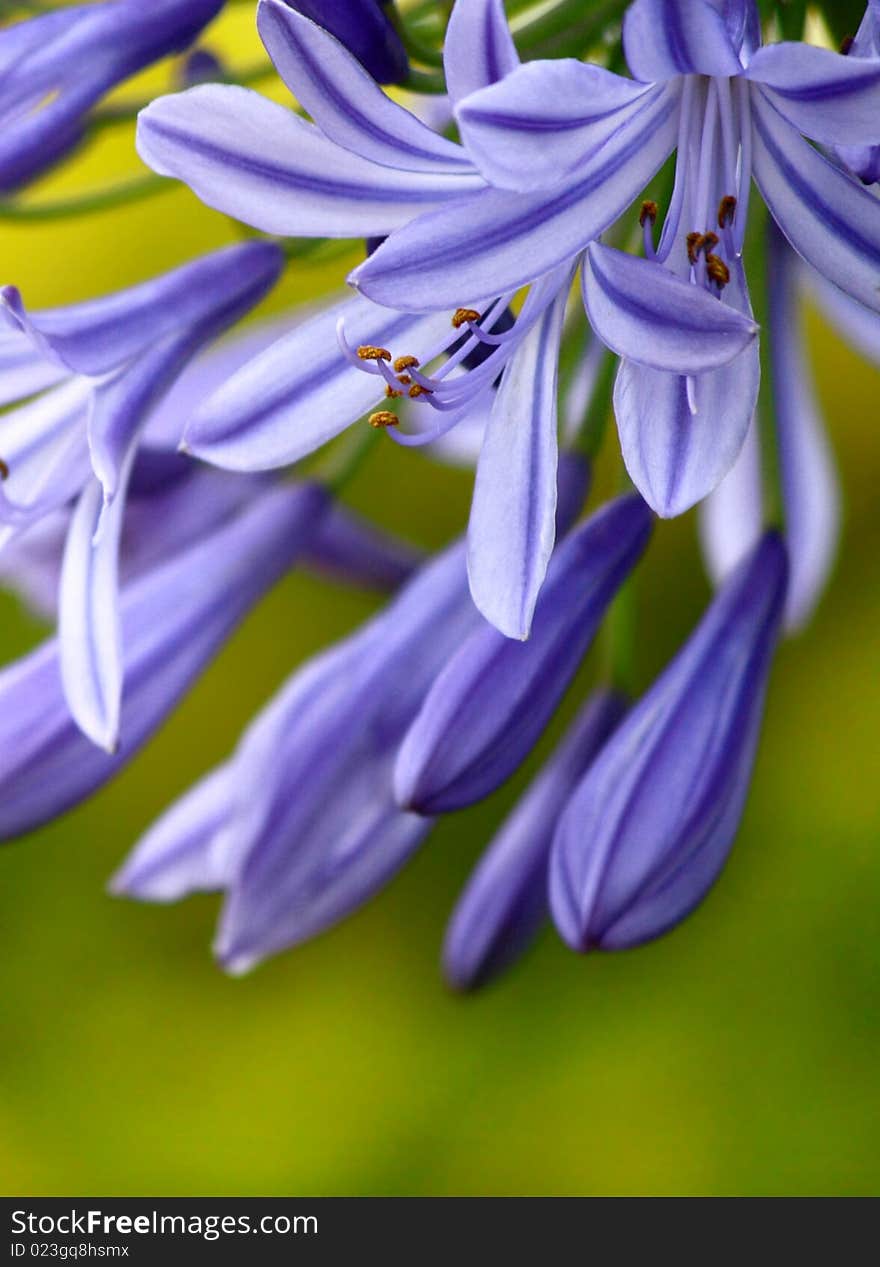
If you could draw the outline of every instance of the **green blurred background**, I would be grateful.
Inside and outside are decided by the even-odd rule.
[[[64,820],[0,852],[0,1191],[10,1194],[590,1194],[875,1193],[880,1185],[880,804],[878,636],[880,632],[877,375],[813,318],[810,346],[846,489],[846,531],[834,584],[812,628],[779,655],[754,786],[742,831],[724,878],[695,916],[662,942],[636,952],[582,959],[563,949],[551,932],[505,981],[476,998],[453,998],[438,978],[438,955],[445,920],[477,854],[525,781],[522,777],[481,808],[449,819],[391,888],[343,927],[239,980],[224,978],[208,955],[217,902],[204,898],[169,908],[139,906],[105,897],[104,882],[157,812],[232,746],[244,722],[302,658],[364,617],[377,599],[295,575],[262,605],[155,741],[114,785]],[[176,186],[147,202],[70,223],[0,224],[0,271],[35,306],[71,301],[136,281],[235,237],[234,227]],[[350,502],[426,545],[444,542],[465,523],[471,480],[386,444],[346,495]],[[660,526],[642,573],[638,667],[646,682],[689,630],[707,596],[690,517]],[[115,130],[34,193],[34,200],[61,197],[140,171],[128,126]],[[244,66],[259,55],[248,5],[233,9],[211,34],[209,45]],[[31,645],[41,632],[13,598],[2,597],[2,643],[7,658]],[[343,270],[297,265],[269,307],[324,290]],[[127,99],[168,82],[164,69],[119,92]]]

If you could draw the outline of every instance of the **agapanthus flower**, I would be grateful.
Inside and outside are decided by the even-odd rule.
[[[81,140],[88,125],[89,112],[109,90],[157,60],[185,49],[222,8],[226,0],[153,0],[146,5],[139,0],[106,0],[97,4],[82,4],[27,18],[0,31],[0,190],[13,190],[29,182],[71,151]]]
[[[279,249],[268,242],[250,242],[213,253],[151,281],[99,299],[29,314],[14,286],[2,289],[0,320],[0,398],[5,402],[43,391],[4,415],[3,450],[6,477],[0,490],[0,542],[4,543],[49,513],[77,499],[68,529],[60,586],[59,614],[62,673],[66,695],[76,721],[94,741],[111,750],[117,742],[122,681],[122,645],[116,598],[117,557],[127,485],[143,433],[154,409],[196,352],[253,308],[277,280],[283,260]]]
[[[751,0],[721,6],[705,0],[635,0],[624,17],[623,43],[633,80],[575,60],[532,62],[458,103],[457,115],[466,149],[492,187],[469,198],[466,210],[440,209],[399,230],[353,274],[359,289],[378,302],[428,310],[464,293],[476,304],[584,252],[584,298],[593,325],[622,360],[614,404],[627,468],[642,494],[661,515],[678,514],[712,490],[733,463],[749,428],[758,389],[757,347],[753,342],[716,369],[701,363],[694,344],[692,370],[682,375],[658,364],[658,350],[675,331],[682,311],[670,298],[666,318],[645,326],[646,305],[671,276],[692,287],[691,314],[698,321],[697,297],[710,297],[745,320],[750,310],[742,258],[753,177],[781,230],[804,259],[840,288],[876,311],[880,302],[873,280],[880,262],[880,203],[803,137],[825,144],[874,142],[880,129],[880,63],[794,42],[759,48],[760,30]],[[674,149],[677,157],[675,183],[658,244],[651,231],[658,208],[648,203],[642,209],[647,260],[590,242],[612,223]]]
[[[458,542],[420,569],[385,610],[354,634],[300,669],[246,732],[233,758],[184,797],[145,837],[114,882],[116,891],[148,899],[171,900],[196,889],[223,889],[226,898],[216,950],[231,971],[245,970],[263,957],[315,935],[363,903],[395,873],[427,835],[436,806],[414,813],[395,770],[396,755],[436,682],[442,681],[462,649],[473,647],[478,655],[485,632],[497,643],[495,673],[487,675],[480,703],[488,729],[512,729],[516,740],[487,776],[485,749],[476,743],[458,762],[459,778],[472,783],[473,799],[487,794],[524,759],[537,732],[544,727],[562,691],[549,691],[542,716],[529,716],[536,692],[528,689],[512,701],[503,662],[507,649],[526,684],[554,677],[569,683],[596,623],[594,609],[606,607],[646,542],[650,516],[638,498],[624,498],[574,529],[559,547],[559,588],[567,590],[568,621],[562,628],[559,598],[546,591],[537,604],[534,637],[526,644],[511,642],[483,624],[468,595],[463,542]],[[582,770],[587,745],[582,736],[577,745]],[[598,745],[601,727],[594,720],[592,746]]]
[[[564,306],[581,248],[620,215],[674,146],[676,90],[621,81],[624,100],[663,99],[666,111],[653,136],[623,124],[610,140],[608,123],[597,119],[587,140],[578,242],[559,251],[551,269],[525,233],[515,244],[517,278],[488,269],[477,283],[471,266],[476,253],[500,251],[502,238],[480,218],[488,204],[516,216],[529,199],[518,191],[487,189],[478,154],[433,132],[381,91],[353,56],[327,32],[275,0],[260,0],[257,26],[276,67],[313,124],[247,90],[215,84],[157,100],[140,116],[137,146],[154,170],[183,179],[207,203],[270,233],[387,239],[350,278],[365,295],[396,311],[392,317],[363,303],[337,315],[343,350],[367,380],[359,393],[349,387],[321,326],[288,347],[285,371],[264,365],[234,381],[196,413],[186,440],[193,453],[222,465],[251,471],[294,461],[358,418],[367,407],[404,394],[437,415],[436,425],[411,443],[439,436],[482,406],[502,370],[479,470],[470,536],[469,566],[473,597],[484,614],[510,637],[526,637],[553,543],[556,446],[556,365]],[[645,293],[628,329],[627,350],[661,370],[701,370],[727,362],[755,340],[754,321],[666,272]],[[518,59],[499,0],[457,0],[444,45],[447,86],[461,113],[465,100],[517,68]],[[382,285],[402,232],[427,235],[404,267],[412,283],[401,281],[392,300]],[[514,327],[500,333],[499,324],[518,288],[531,286]],[[446,308],[446,327],[421,325],[407,311]],[[480,343],[491,345],[492,355],[465,374],[454,373]],[[437,248],[452,220],[460,227],[456,249]],[[423,256],[438,285],[425,287],[417,277]],[[623,153],[628,156],[623,179],[614,175]],[[396,416],[386,411],[380,419],[393,430]],[[606,140],[618,157],[612,162],[602,145]],[[304,386],[310,390],[309,410],[303,408]]]
[[[551,853],[550,894],[552,913],[561,935],[574,950],[621,949],[655,938],[682,920],[704,896],[724,865],[743,811],[760,730],[767,679],[784,606],[787,569],[784,546],[777,534],[767,534],[723,585],[694,634],[645,696],[633,706],[588,768],[559,821]]]

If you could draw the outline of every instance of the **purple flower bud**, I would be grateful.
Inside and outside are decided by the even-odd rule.
[[[286,5],[313,21],[338,39],[379,83],[402,83],[407,79],[409,68],[406,52],[385,10],[389,5],[388,0],[336,0],[331,5],[324,0],[285,0]]]
[[[554,840],[550,865],[550,906],[561,936],[575,949],[622,949],[653,939],[677,924],[697,905],[720,873],[739,823],[753,766],[769,669],[784,606],[788,571],[784,545],[776,533],[768,533],[723,585],[691,638],[640,702],[630,711],[588,771],[565,810]]]
[[[555,550],[537,606],[531,637],[526,643],[508,639],[490,626],[481,627],[464,644],[435,681],[400,750],[395,769],[395,791],[400,805],[430,814],[461,808],[493,792],[517,767],[534,746],[568,686],[596,632],[609,602],[643,551],[651,531],[651,513],[640,497],[627,496],[610,503],[573,531]]]
[[[559,746],[514,809],[481,858],[457,904],[447,930],[443,958],[445,977],[455,989],[468,990],[484,985],[508,967],[528,946],[547,915],[547,862],[559,815],[575,786],[623,715],[626,706],[621,696],[602,690],[591,699]]]

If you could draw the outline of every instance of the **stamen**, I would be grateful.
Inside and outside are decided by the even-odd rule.
[[[399,374],[396,381],[405,386],[412,384],[412,379],[410,375],[404,374]]]
[[[648,220],[652,226],[655,224],[658,213],[658,206],[655,200],[647,200],[642,203],[640,211],[639,220],[640,226],[643,228]]]
[[[392,356],[391,352],[384,348],[372,345],[363,345],[358,347],[357,351],[357,355],[361,360],[368,361],[392,361]]]
[[[408,395],[411,399],[415,399],[421,396],[429,396],[433,394],[431,390],[419,383],[414,383],[409,389]]]
[[[403,373],[406,369],[419,366],[420,362],[417,357],[410,355],[404,355],[395,359],[393,365],[394,370],[399,374]]]
[[[459,329],[466,324],[479,322],[481,318],[481,314],[476,310],[467,308],[458,308],[452,318],[452,324],[455,329]]]
[[[720,200],[718,211],[718,226],[723,229],[729,226],[734,221],[737,204],[737,200],[735,196],[731,195],[726,195]]]
[[[386,385],[385,394],[388,399],[395,399],[403,397],[403,392],[394,388],[389,384]]]
[[[726,263],[718,256],[709,252],[705,257],[707,273],[709,277],[721,290],[730,282],[730,271]]]
[[[639,218],[640,224],[643,230],[643,237],[645,254],[647,258],[652,259],[656,258],[653,234],[653,227],[656,221],[658,210],[657,203],[652,200],[647,200],[642,203]]]
[[[701,253],[706,255],[719,244],[719,237],[714,232],[710,231],[704,234],[695,231],[688,234],[686,239],[687,253],[689,261],[693,266],[697,265]]]
[[[0,480],[5,481],[10,476],[10,469],[8,463],[0,457]]]
[[[399,425],[399,418],[393,413],[387,410],[383,410],[371,414],[369,418],[369,425],[374,428],[382,428],[395,427]]]

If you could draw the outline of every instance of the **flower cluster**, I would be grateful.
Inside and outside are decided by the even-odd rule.
[[[232,972],[325,930],[372,896],[412,856],[439,817],[488,797],[519,768],[547,729],[603,623],[610,652],[590,696],[481,859],[448,927],[443,969],[457,988],[479,986],[516,958],[548,916],[574,950],[618,949],[651,940],[683,920],[718,878],[739,826],[756,752],[771,661],[781,635],[807,623],[833,566],[839,509],[833,462],[811,386],[799,320],[806,290],[861,350],[880,356],[880,4],[873,0],[843,51],[790,38],[750,0],[642,0],[598,7],[595,25],[574,29],[565,56],[541,57],[541,17],[526,11],[512,32],[502,0],[457,0],[444,30],[435,6],[259,0],[255,17],[263,45],[294,100],[287,108],[189,58],[189,88],[153,100],[138,115],[137,150],[147,165],[246,227],[247,240],[127,290],[64,308],[29,312],[14,285],[0,291],[0,401],[3,405],[0,571],[57,625],[57,636],[0,674],[0,833],[15,837],[76,804],[113,776],[161,722],[248,610],[295,563],[391,592],[387,605],[361,628],[298,669],[245,732],[233,754],[156,821],[113,880],[114,892],[160,902],[205,889],[225,895],[215,952]],[[24,20],[0,32],[1,188],[15,190],[70,152],[104,93],[145,64],[187,47],[223,4],[170,0],[149,7],[107,0]],[[467,533],[430,559],[356,518],[342,505],[345,477],[377,437],[477,467]],[[608,608],[622,612],[655,523],[697,507],[704,555],[716,591],[694,633],[652,686],[638,691]],[[268,294],[289,259],[330,238],[364,243],[348,296],[217,341]],[[581,517],[610,412],[620,437],[622,495]],[[330,443],[334,461],[299,466]]]

